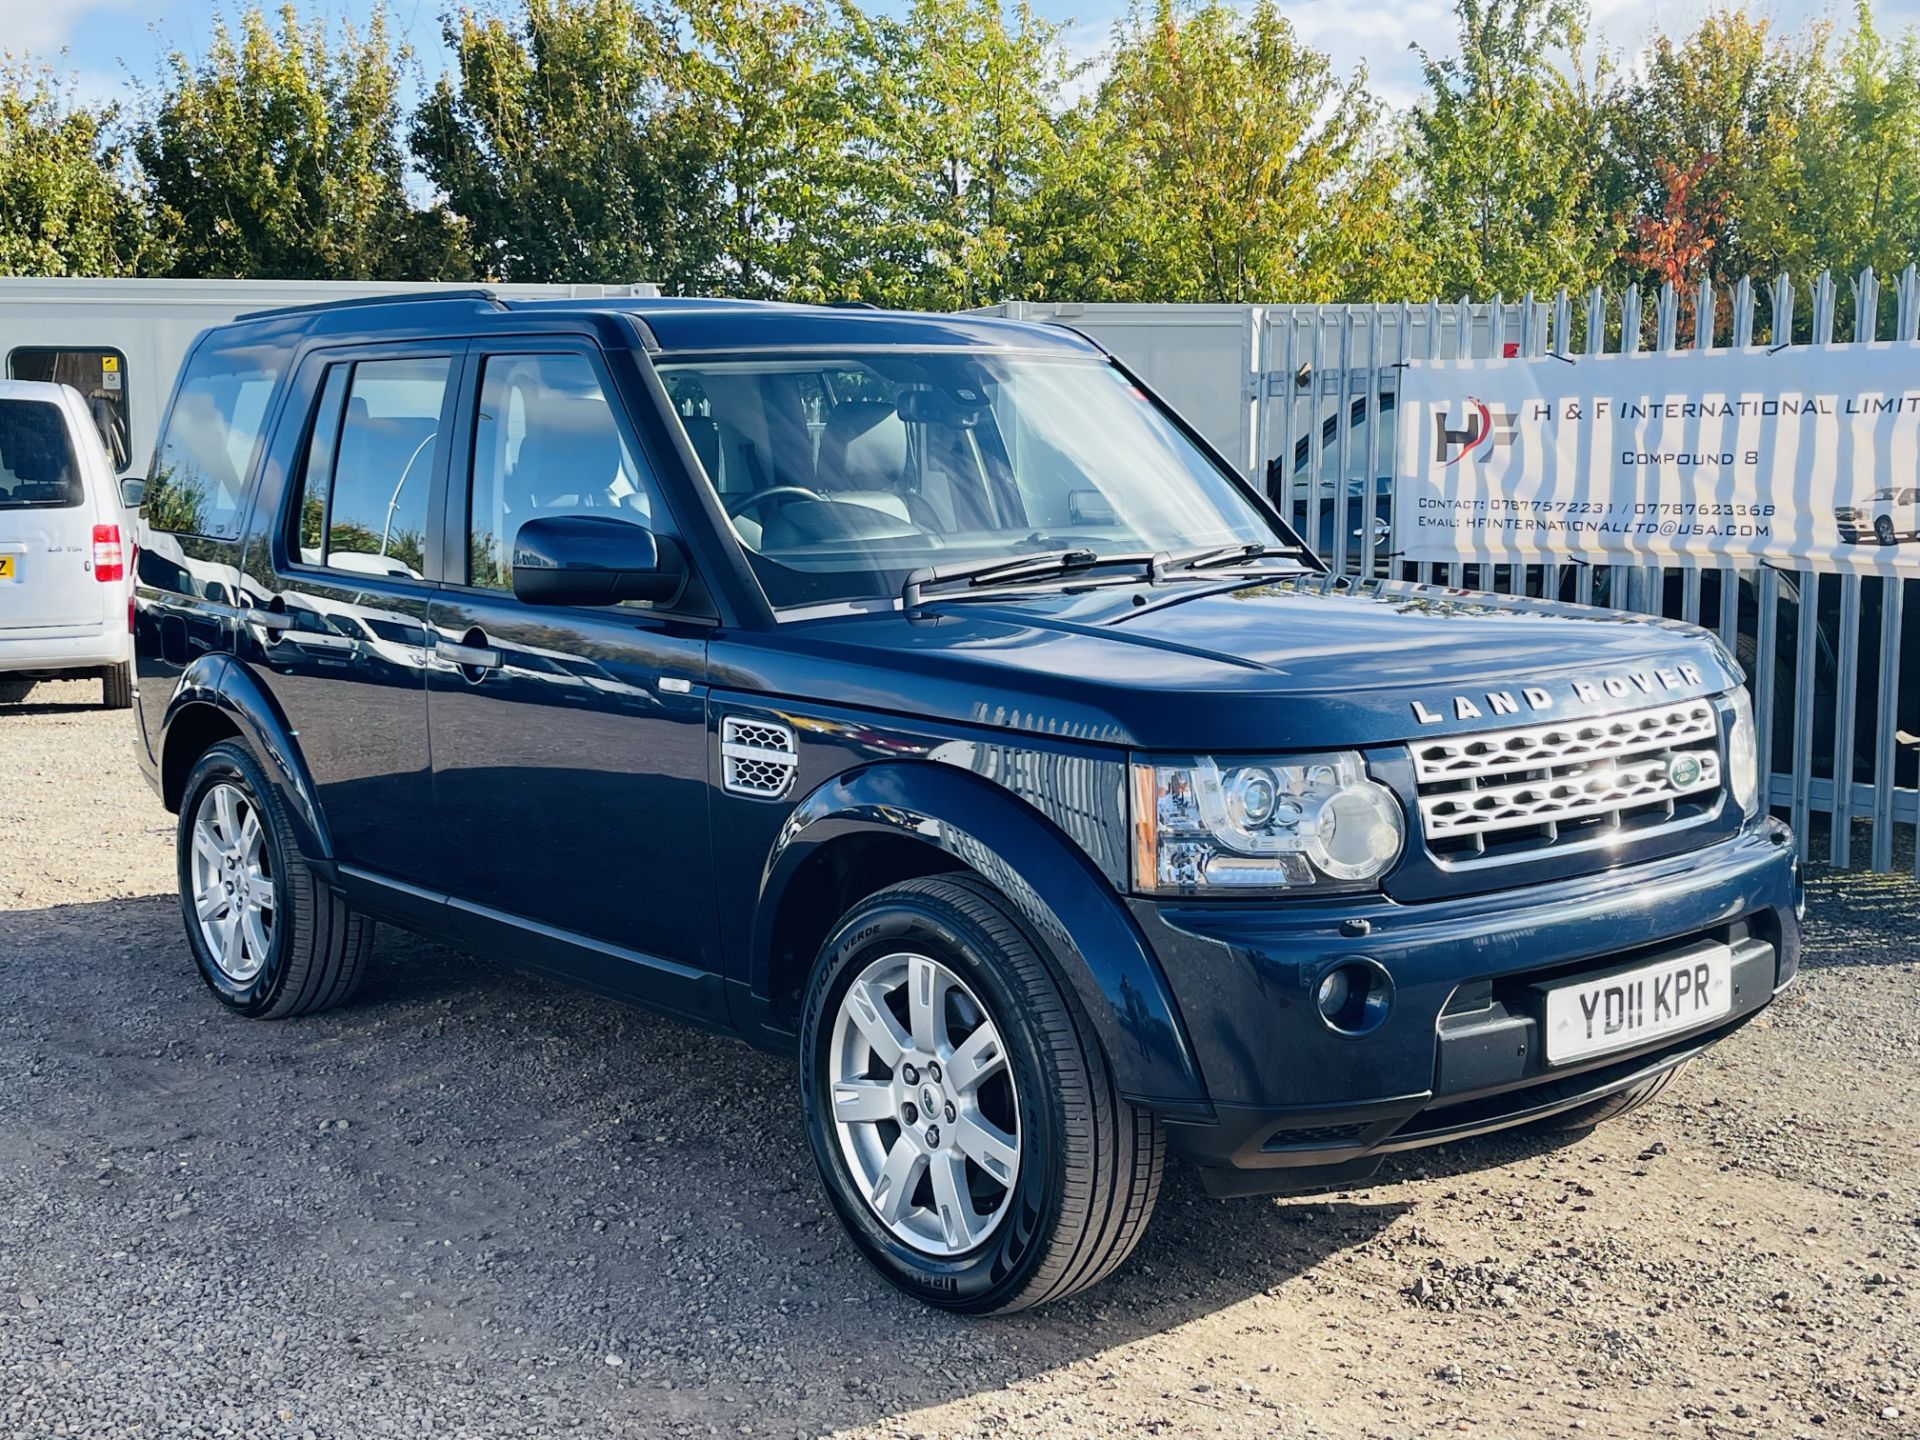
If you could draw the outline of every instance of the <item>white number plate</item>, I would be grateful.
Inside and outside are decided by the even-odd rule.
[[[1549,1064],[1559,1064],[1642,1044],[1701,1025],[1730,1014],[1732,950],[1723,944],[1698,945],[1681,955],[1606,977],[1557,986],[1546,991],[1546,1058]]]

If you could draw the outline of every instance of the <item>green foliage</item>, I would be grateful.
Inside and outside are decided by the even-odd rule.
[[[1860,0],[1854,31],[1843,47],[1832,79],[1814,90],[1814,112],[1798,130],[1796,154],[1802,184],[1800,214],[1818,223],[1792,228],[1810,232],[1804,259],[1849,277],[1868,265],[1892,273],[1913,259],[1920,241],[1920,45],[1911,30],[1894,43],[1883,38],[1874,27],[1870,7]]]
[[[201,59],[174,53],[130,122],[113,107],[76,106],[48,71],[0,61],[0,272],[660,282],[664,290],[950,308],[1014,299],[1252,302],[1543,294],[1597,282],[1731,283],[1743,275],[1901,269],[1920,249],[1920,40],[1882,35],[1864,2],[1841,39],[1821,24],[1791,35],[1740,9],[1711,11],[1690,33],[1659,37],[1633,75],[1588,41],[1585,0],[1455,0],[1457,48],[1423,55],[1424,93],[1399,113],[1301,39],[1276,0],[1138,0],[1101,57],[1086,64],[1021,0],[618,0],[491,0],[443,22],[453,64],[404,115],[399,76],[405,61],[378,10],[363,32],[256,7],[215,32]]]
[[[427,177],[446,197],[446,209],[463,221],[475,274],[505,280],[616,282],[652,279],[672,289],[701,287],[710,281],[710,251],[698,234],[714,203],[704,137],[677,124],[671,97],[680,58],[669,18],[627,0],[527,0],[516,21],[462,12],[446,21],[445,38],[455,57],[455,72],[438,80],[413,121],[409,141]]]
[[[0,58],[0,273],[19,275],[119,275],[133,271],[148,241],[143,212],[136,198],[120,183],[121,147],[111,136],[118,112],[75,106],[50,71]]]
[[[1036,252],[1055,256],[1046,287],[1072,297],[1173,301],[1323,300],[1393,294],[1416,279],[1417,259],[1396,216],[1406,181],[1401,148],[1378,103],[1366,93],[1364,72],[1338,78],[1324,55],[1303,44],[1271,0],[1259,0],[1249,13],[1218,0],[1187,8],[1171,0],[1160,0],[1151,12],[1136,10],[1118,32],[1110,69],[1091,110],[1073,132],[1084,158],[1066,181],[1077,189],[1089,180],[1099,201],[1081,218],[1093,233],[1076,237],[1058,233],[1061,198],[1049,195],[1048,227],[1036,227]]]
[[[1710,245],[1703,262],[1684,278],[1697,279],[1702,270],[1721,284],[1784,264],[1803,265],[1809,257],[1797,240],[1791,198],[1798,182],[1796,147],[1824,69],[1824,36],[1803,49],[1787,43],[1764,21],[1735,10],[1709,14],[1694,33],[1677,41],[1663,35],[1653,47],[1644,75],[1625,98],[1619,137],[1631,188],[1630,202],[1642,215],[1698,227]],[[1690,175],[1684,206],[1674,207],[1673,178]],[[1625,257],[1627,275],[1636,269],[1630,257]]]
[[[827,265],[844,177],[842,158],[848,122],[841,76],[847,48],[829,13],[811,0],[684,0],[685,34],[673,71],[667,123],[697,159],[698,176],[678,201],[694,220],[703,283],[731,294],[809,300],[836,298]]]
[[[178,51],[169,58],[166,86],[135,135],[133,148],[150,189],[168,258],[159,272],[185,276],[317,278],[394,278],[445,270],[450,253],[441,217],[416,215],[406,202],[404,157],[398,137],[398,61],[386,37],[384,13],[376,10],[364,35],[347,28],[336,47],[323,21],[305,24],[291,2],[279,12],[277,29],[257,7],[242,12],[237,36],[218,18],[206,54],[196,63]]]
[[[1069,71],[1058,46],[1057,28],[1037,18],[1023,1],[1008,10],[996,0],[913,0],[901,19],[844,10],[838,105],[845,124],[838,188],[823,245],[822,276],[829,293],[888,304],[954,309],[1006,299],[1026,234],[1024,223],[1040,177],[1058,161],[1061,142],[1055,119]]]
[[[1603,61],[1588,72],[1582,61],[1585,15],[1574,0],[1457,0],[1459,55],[1422,55],[1428,93],[1413,115],[1420,198],[1416,209],[1418,233],[1433,265],[1433,290],[1446,296],[1535,293],[1589,285],[1603,273],[1624,237],[1624,221],[1611,203],[1613,139],[1616,126],[1614,79]]]

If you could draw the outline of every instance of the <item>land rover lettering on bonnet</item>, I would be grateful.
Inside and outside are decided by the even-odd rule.
[[[1799,954],[1794,851],[1762,802],[1752,718],[1737,665],[1711,634],[1656,618],[1328,574],[1266,502],[1118,363],[1071,331],[975,317],[662,299],[519,303],[480,291],[265,313],[207,332],[189,354],[149,477],[136,578],[139,755],[178,823],[178,879],[186,934],[212,996],[241,1015],[281,1020],[346,1002],[369,966],[378,922],[410,929],[741,1037],[795,1061],[793,1096],[827,1195],[860,1253],[928,1304],[977,1313],[1030,1307],[1098,1282],[1138,1243],[1171,1154],[1220,1195],[1306,1191],[1364,1181],[1386,1155],[1520,1125],[1586,1127],[1647,1101],[1683,1063],[1753,1017],[1794,976]]]
[[[1665,693],[1687,693],[1698,690],[1702,683],[1700,672],[1694,665],[1683,664],[1591,679],[1574,678],[1553,689],[1542,685],[1524,685],[1469,694],[1455,694],[1437,709],[1419,698],[1411,702],[1414,718],[1424,725],[1444,724],[1449,718],[1462,720],[1479,719],[1489,715],[1518,715],[1524,710],[1530,713],[1604,704],[1638,695],[1655,696]]]

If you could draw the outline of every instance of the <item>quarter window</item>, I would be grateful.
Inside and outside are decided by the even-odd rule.
[[[112,348],[19,347],[8,355],[8,376],[13,379],[64,384],[76,390],[84,398],[115,471],[126,472],[131,462],[126,393],[126,364],[124,354]]]
[[[512,546],[520,526],[535,516],[594,514],[627,518],[657,530],[665,529],[665,515],[653,477],[643,469],[622,434],[591,361],[579,354],[494,355],[485,359],[474,436],[473,483],[470,490],[469,581],[477,587],[510,590]]]
[[[239,534],[247,482],[259,449],[278,372],[273,368],[255,363],[246,353],[213,351],[193,356],[179,386],[141,505],[145,521],[157,530],[232,539]]]
[[[332,367],[327,373],[303,471],[294,524],[300,562],[335,570],[408,579],[422,579],[428,511],[452,360],[443,357],[364,361]]]

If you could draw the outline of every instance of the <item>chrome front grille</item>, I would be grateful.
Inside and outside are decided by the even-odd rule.
[[[1712,700],[1698,699],[1605,717],[1568,720],[1416,742],[1412,748],[1422,827],[1429,850],[1443,860],[1462,861],[1514,857],[1547,848],[1703,818],[1713,810],[1722,788],[1718,714]]]

